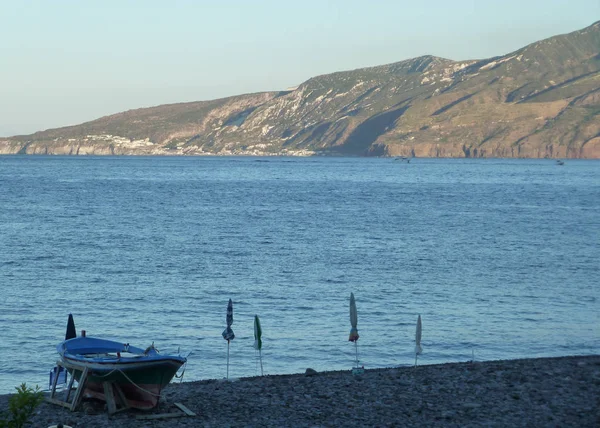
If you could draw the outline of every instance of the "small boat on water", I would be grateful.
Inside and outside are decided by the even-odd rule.
[[[126,400],[127,406],[139,409],[150,409],[155,407],[158,403],[162,389],[170,382],[180,368],[186,363],[187,358],[177,355],[161,355],[152,345],[145,349],[140,348],[114,341],[90,337],[82,336],[63,341],[56,347],[65,366],[78,383],[84,369],[88,368],[88,375],[84,383],[84,396],[91,397],[106,401],[104,383],[108,382],[118,388],[120,397]]]
[[[564,165],[564,161],[563,161],[559,159],[556,160],[557,165],[561,165],[560,166]]]

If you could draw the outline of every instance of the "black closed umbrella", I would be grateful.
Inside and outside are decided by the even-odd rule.
[[[68,340],[77,337],[76,330],[73,317],[72,314],[69,314],[68,319],[67,327],[66,331],[65,340]]]

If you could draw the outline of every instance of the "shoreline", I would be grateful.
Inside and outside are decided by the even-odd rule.
[[[363,375],[352,375],[350,370],[320,372],[309,376],[303,373],[242,378],[230,381],[220,380],[204,380],[170,384],[164,390],[158,408],[150,412],[130,410],[118,413],[109,418],[102,403],[85,403],[75,412],[44,402],[36,410],[28,425],[42,428],[61,423],[74,427],[105,428],[111,427],[262,426],[482,426],[600,426],[600,355],[593,355],[440,364],[409,367],[367,369]],[[197,416],[137,421],[136,415],[176,412],[175,403],[182,403]],[[6,410],[10,394],[0,395],[0,411]]]

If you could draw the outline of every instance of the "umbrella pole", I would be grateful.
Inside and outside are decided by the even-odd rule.
[[[227,380],[229,377],[229,352],[230,342],[228,339],[227,344],[228,342],[227,355]]]
[[[259,348],[259,356],[261,371],[261,376],[264,376],[263,372],[263,368],[262,357],[261,351]]]
[[[353,342],[355,343],[356,359],[356,366],[358,369],[359,365],[358,354],[357,341]]]

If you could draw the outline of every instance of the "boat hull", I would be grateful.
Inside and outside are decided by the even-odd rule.
[[[103,368],[93,367],[99,365],[83,364],[88,367],[88,377],[85,385],[84,396],[106,401],[105,392],[103,383],[108,382],[112,384],[116,403],[120,400],[119,394],[113,388],[119,388],[122,392],[128,407],[145,410],[154,408],[158,403],[163,388],[168,385],[182,365],[181,361],[159,361],[161,362],[138,363],[133,367],[129,364],[108,364]],[[80,381],[81,371],[77,370],[71,370],[78,382]],[[81,365],[70,359],[65,359],[72,365]]]
[[[161,390],[161,386],[154,384],[138,384],[135,386],[131,384],[113,384],[112,395],[113,393],[113,401],[117,403],[124,400],[124,405],[129,408],[133,408],[141,410],[151,410],[157,406],[160,398]],[[104,401],[108,401],[106,397],[106,393],[102,383],[88,382],[82,395],[86,398],[92,398]],[[121,394],[114,389],[116,387],[120,388]]]

